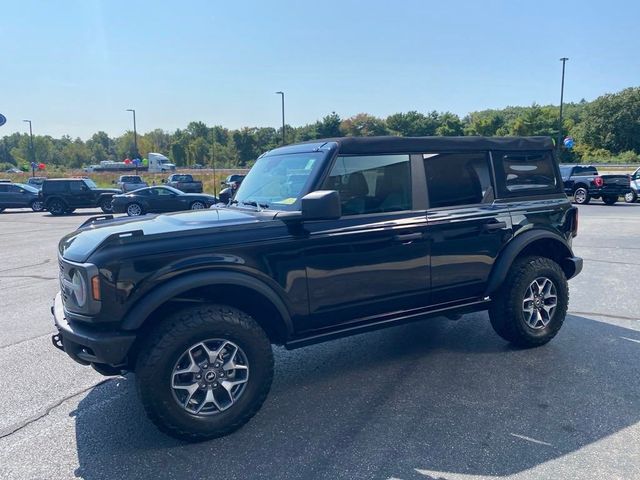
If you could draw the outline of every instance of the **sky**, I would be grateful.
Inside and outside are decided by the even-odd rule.
[[[590,100],[640,83],[640,1],[462,1],[376,0],[270,1],[60,0],[4,0],[0,5],[0,111],[8,120],[0,129],[0,136],[29,129],[23,119],[32,119],[35,134],[87,138],[99,129],[115,136],[133,128],[129,108],[135,108],[139,133],[157,128],[172,131],[196,120],[227,127],[280,126],[280,97],[273,92],[285,91],[287,124],[297,126],[312,122],[334,111],[344,118],[362,112],[383,116],[402,111],[450,111],[462,116],[471,111],[517,105],[560,103],[561,57],[568,57],[564,101]]]

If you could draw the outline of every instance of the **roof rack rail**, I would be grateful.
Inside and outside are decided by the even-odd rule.
[[[87,226],[89,226],[97,222],[108,220],[112,220],[114,218],[113,215],[102,215],[98,216],[95,216],[88,219],[77,228],[83,228]]]

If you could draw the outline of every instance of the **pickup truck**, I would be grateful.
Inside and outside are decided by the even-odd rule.
[[[625,201],[628,203],[633,203],[637,201],[640,193],[640,167],[631,175],[630,182],[631,180],[631,191],[625,195]]]
[[[612,205],[616,203],[621,195],[624,197],[631,191],[629,174],[618,174],[600,175],[595,167],[590,165],[561,165],[560,169],[566,195],[573,196],[574,202],[581,205],[589,203],[591,199],[601,198],[606,205]]]
[[[116,183],[116,181],[112,182],[124,193],[130,192],[138,189],[148,187],[148,185],[140,176],[136,175],[121,175]]]
[[[172,174],[165,180],[162,181],[167,185],[182,191],[186,193],[203,193],[203,185],[201,181],[194,180],[192,175],[188,174]]]

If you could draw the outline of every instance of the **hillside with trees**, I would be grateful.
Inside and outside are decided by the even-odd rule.
[[[558,138],[559,106],[534,104],[526,107],[519,106],[473,112],[462,118],[450,112],[424,112],[413,111],[393,114],[383,118],[363,113],[344,119],[334,112],[313,123],[298,127],[286,126],[287,143],[330,137],[385,135],[418,136],[431,135],[546,135]],[[634,87],[612,94],[606,94],[590,102],[569,103],[564,106],[563,119],[563,136],[570,135],[575,139],[575,148],[561,151],[561,162],[614,163],[640,163],[640,87]],[[182,129],[170,132],[159,129],[138,135],[138,148],[143,158],[149,152],[162,152],[180,167],[197,164],[211,165],[213,157],[217,167],[246,168],[263,152],[281,144],[282,130],[269,127],[249,127],[233,130],[220,126],[210,126],[195,120]],[[41,136],[34,136],[34,148],[37,161],[56,167],[77,168],[105,160],[120,161],[135,154],[133,132],[129,131],[118,137],[111,137],[101,130],[84,142],[81,138]],[[31,160],[28,133],[15,133],[4,137],[0,142],[0,170],[14,167],[25,168]]]

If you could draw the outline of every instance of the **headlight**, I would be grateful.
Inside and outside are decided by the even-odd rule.
[[[86,303],[87,299],[87,288],[86,283],[82,275],[75,269],[71,278],[71,287],[74,300],[78,307],[84,307]]]

